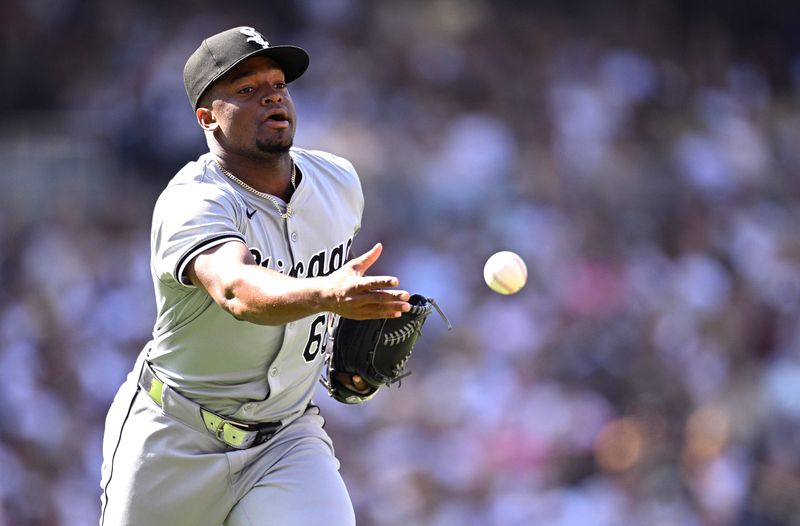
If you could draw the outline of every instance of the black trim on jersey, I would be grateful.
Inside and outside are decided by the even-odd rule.
[[[190,282],[185,282],[182,275],[186,265],[197,255],[201,252],[207,249],[222,243],[227,240],[239,240],[246,244],[245,239],[240,235],[236,235],[228,233],[203,240],[186,252],[178,261],[173,271],[173,275],[180,284],[191,287],[194,285]]]
[[[117,442],[111,457],[109,469],[109,475],[104,487],[103,488],[104,501],[100,521],[100,526],[104,526],[104,520],[109,501],[108,492],[108,487],[113,477],[114,460],[122,439],[123,431],[129,417],[135,401],[139,393],[140,389],[137,383],[133,396],[131,398],[128,409],[122,423],[119,428],[119,433]]]

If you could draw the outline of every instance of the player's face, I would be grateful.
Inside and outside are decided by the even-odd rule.
[[[288,91],[283,72],[273,60],[262,56],[255,56],[245,60],[229,72],[213,86],[213,96],[212,109],[219,125],[217,139],[223,147],[246,155],[259,157],[288,151],[292,144],[295,131],[296,114],[294,105]]]

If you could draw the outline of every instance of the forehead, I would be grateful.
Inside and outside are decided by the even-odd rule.
[[[239,63],[218,80],[221,83],[231,83],[244,77],[265,73],[278,72],[282,74],[282,70],[276,61],[268,57],[256,55],[248,58]]]

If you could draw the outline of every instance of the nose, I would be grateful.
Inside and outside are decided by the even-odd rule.
[[[277,91],[271,90],[266,93],[262,99],[262,104],[266,105],[280,103],[283,101],[282,95]]]

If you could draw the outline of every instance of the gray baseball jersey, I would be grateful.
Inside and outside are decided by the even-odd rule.
[[[167,186],[155,205],[151,244],[152,273],[159,310],[148,357],[159,377],[168,385],[208,409],[241,421],[257,422],[283,420],[301,414],[310,400],[323,365],[323,349],[327,324],[325,314],[313,315],[282,326],[264,326],[238,320],[218,306],[205,291],[195,288],[185,275],[186,266],[196,255],[216,245],[234,240],[245,243],[261,266],[300,278],[327,275],[343,265],[360,224],[364,200],[356,172],[347,160],[325,152],[292,148],[290,154],[303,176],[290,201],[295,212],[284,221],[272,201],[258,196],[225,177],[209,153],[184,167]]]
[[[355,520],[349,495],[338,471],[339,465],[318,409],[309,403],[324,364],[324,345],[327,329],[326,314],[313,315],[282,326],[265,326],[239,321],[219,307],[206,292],[193,286],[185,274],[186,266],[198,253],[231,240],[245,243],[261,266],[299,277],[325,276],[343,265],[360,224],[364,199],[356,173],[348,161],[327,153],[294,148],[289,152],[303,176],[290,200],[295,213],[283,220],[271,200],[253,194],[223,175],[209,153],[184,167],[166,187],[155,206],[151,241],[152,267],[158,310],[153,336],[112,403],[107,417],[103,445],[101,526],[168,524],[176,526],[220,526],[315,524],[354,526]],[[244,449],[232,449],[215,436],[197,405],[242,422],[283,422],[281,431],[268,440]],[[156,402],[151,391],[138,388],[146,359],[163,385]]]

